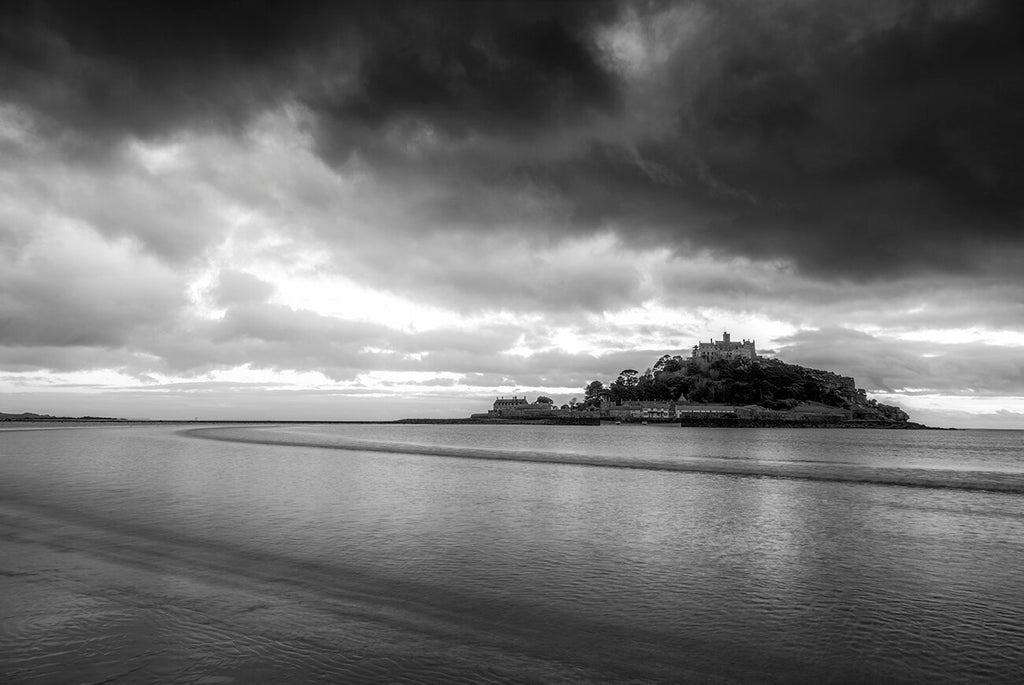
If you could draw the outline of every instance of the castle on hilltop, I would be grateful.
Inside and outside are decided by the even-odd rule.
[[[692,360],[702,364],[709,364],[718,360],[732,360],[742,358],[752,360],[757,359],[754,341],[745,339],[741,342],[732,341],[728,332],[723,332],[723,339],[718,341],[700,342],[692,348]]]

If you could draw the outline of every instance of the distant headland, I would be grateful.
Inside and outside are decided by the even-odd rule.
[[[898,407],[882,404],[868,398],[851,377],[809,368],[758,355],[754,340],[735,341],[724,331],[722,339],[696,343],[688,357],[664,355],[643,373],[626,368],[609,384],[595,379],[584,388],[584,400],[556,407],[550,399],[541,395],[533,403],[518,395],[496,398],[490,411],[471,415],[473,421],[497,422],[592,423],[604,421],[677,423],[693,426],[928,428],[909,420],[909,415]]]
[[[10,413],[0,412],[0,421],[5,422],[122,422],[124,419],[109,417],[86,416],[74,417],[68,417],[54,416],[46,414],[39,414],[30,412],[14,413]]]

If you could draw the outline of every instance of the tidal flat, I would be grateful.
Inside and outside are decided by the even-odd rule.
[[[1024,581],[1018,571],[1024,552],[1024,433],[1012,431],[926,431],[681,428],[677,426],[327,425],[184,427],[165,424],[0,431],[0,677],[6,682],[472,682],[1020,682],[1024,677]]]

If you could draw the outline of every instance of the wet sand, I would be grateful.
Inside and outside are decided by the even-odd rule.
[[[73,510],[4,505],[0,505],[0,591],[5,600],[3,639],[10,649],[0,674],[5,682],[226,682],[340,680],[351,682],[618,682],[635,678],[663,681],[681,678],[715,679],[709,671],[670,655],[682,645],[667,643],[665,637],[565,615],[513,601],[494,603],[407,582],[370,578],[354,570],[297,561],[282,555],[237,548],[145,529],[126,522],[73,521]]]
[[[537,429],[437,426],[254,429],[231,440],[200,440],[171,425],[7,432],[0,447],[0,681],[17,683],[198,682],[752,682],[1019,682],[1024,671],[1021,649],[1021,495],[961,487],[912,487],[773,476],[781,466],[803,469],[822,449],[822,434],[736,431]],[[903,440],[902,455],[947,477],[969,447],[976,451],[966,471],[1020,478],[1014,437],[947,434],[886,436],[844,432],[819,469],[883,469],[891,440]],[[651,463],[700,457],[758,469],[718,473],[631,467],[633,453]]]

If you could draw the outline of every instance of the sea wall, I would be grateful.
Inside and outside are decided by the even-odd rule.
[[[735,416],[698,417],[694,416],[680,418],[679,424],[684,427],[742,427],[767,428],[867,428],[925,429],[929,427],[917,423],[906,421],[865,420],[849,419],[841,415],[829,414],[797,414],[788,417],[770,418],[755,418]]]
[[[459,418],[437,419],[425,418],[403,419],[393,422],[397,423],[436,424],[500,424],[505,425],[514,424],[545,425],[601,425],[599,417],[592,415],[584,415],[576,416],[559,414],[546,416],[506,418],[478,414],[468,418]]]

